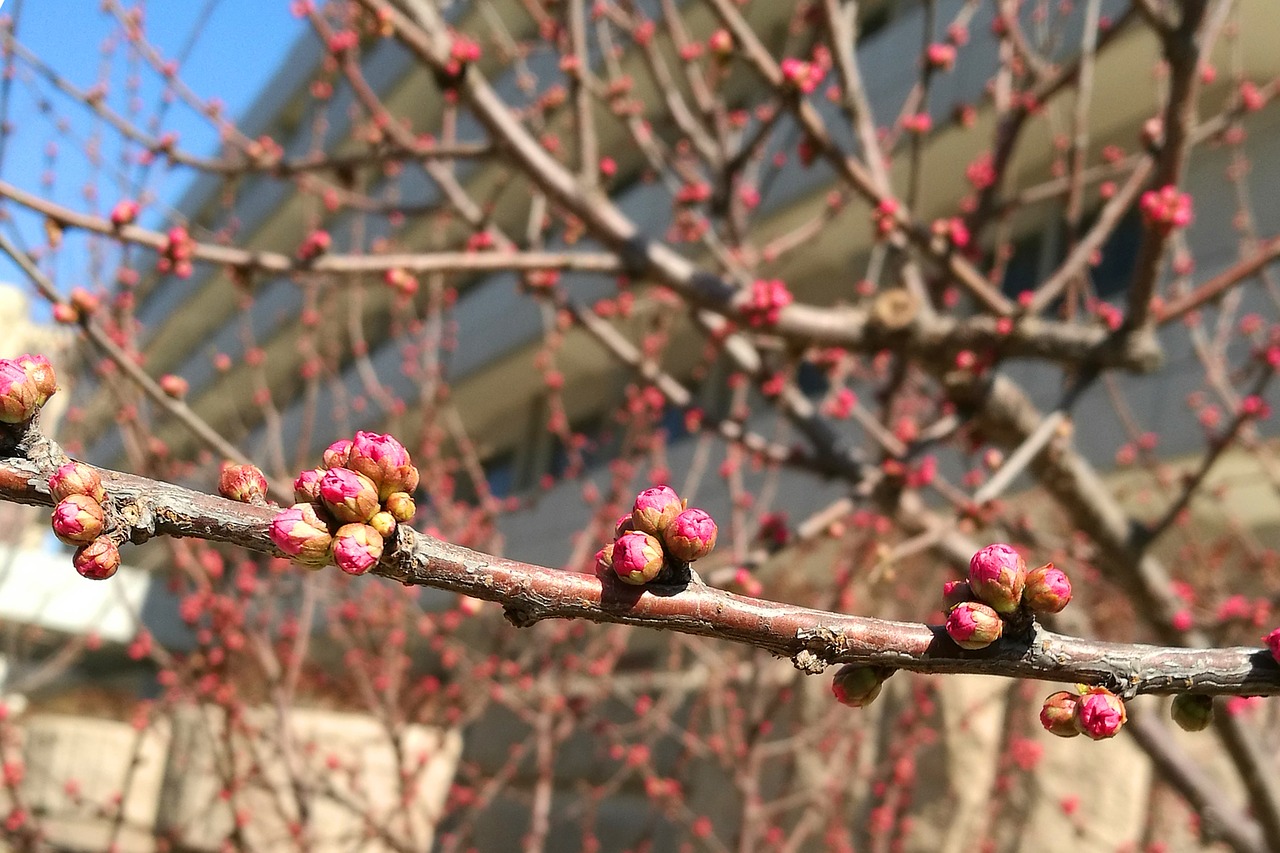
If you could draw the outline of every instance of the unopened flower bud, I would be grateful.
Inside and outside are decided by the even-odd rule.
[[[615,529],[614,534],[615,538],[622,535],[624,533],[635,529],[632,519],[631,513],[619,517],[615,524]]]
[[[40,393],[35,382],[18,362],[10,359],[0,359],[0,422],[9,423],[22,423],[31,419],[39,408]]]
[[[1071,601],[1072,587],[1066,574],[1049,563],[1028,572],[1022,599],[1028,608],[1038,613],[1051,614],[1060,612]]]
[[[121,228],[128,224],[132,224],[136,219],[140,209],[138,203],[131,199],[122,199],[115,204],[110,213],[110,220],[114,228]]]
[[[369,525],[375,529],[384,540],[388,538],[394,534],[397,522],[394,516],[389,512],[384,510],[376,513],[369,520]]]
[[[260,469],[251,464],[224,463],[220,472],[218,490],[222,496],[235,501],[257,505],[265,505],[268,487],[266,478]]]
[[[596,552],[595,559],[595,573],[597,577],[602,579],[612,573],[614,545],[608,544]]]
[[[834,675],[832,683],[832,691],[837,701],[847,706],[857,708],[864,707],[872,702],[879,694],[885,681],[896,671],[892,668],[857,664],[845,664]]]
[[[632,520],[634,529],[660,538],[667,527],[685,508],[674,490],[665,485],[646,489],[640,492],[635,501],[632,513]]]
[[[655,537],[637,530],[625,533],[615,541],[612,556],[612,567],[615,574],[622,581],[636,585],[644,584],[654,579],[664,567],[664,554],[660,541]]]
[[[687,562],[691,562],[706,556],[715,548],[718,530],[715,522],[704,510],[692,508],[683,511],[668,525],[663,534],[663,540],[669,553],[675,558]]]
[[[72,461],[62,464],[50,478],[49,483],[50,492],[55,501],[61,501],[69,496],[77,494],[90,496],[99,503],[106,501],[106,493],[97,470],[81,462]]]
[[[1115,735],[1127,720],[1127,713],[1122,699],[1104,687],[1092,687],[1080,697],[1077,717],[1082,733],[1095,740],[1107,739]]]
[[[977,598],[1001,613],[1012,613],[1020,605],[1027,574],[1025,561],[1011,546],[1003,544],[992,544],[980,550],[971,558],[969,574],[970,587]]]
[[[345,466],[369,477],[377,486],[379,499],[385,499],[394,492],[405,492],[412,493],[419,483],[419,472],[412,464],[407,450],[393,436],[362,431],[355,434]]]
[[[1193,693],[1183,693],[1175,696],[1170,709],[1171,717],[1176,724],[1185,731],[1196,732],[1204,730],[1212,722],[1214,714],[1214,707],[1213,698],[1209,695]]]
[[[363,523],[369,520],[379,509],[377,488],[371,479],[348,468],[334,468],[326,471],[319,484],[320,496],[325,506],[340,523]]]
[[[323,452],[322,457],[325,469],[329,469],[341,467],[346,467],[352,444],[351,440],[341,439],[334,442]]]
[[[101,536],[87,544],[78,548],[73,556],[73,564],[79,575],[92,580],[103,580],[112,577],[120,567],[120,555],[117,546],[107,537]]]
[[[54,370],[50,362],[43,354],[25,354],[15,359],[27,373],[37,388],[37,406],[42,406],[58,389]]]
[[[165,394],[174,399],[181,400],[185,398],[189,390],[190,386],[188,381],[182,377],[174,374],[165,374],[158,379],[158,384]]]
[[[987,647],[999,639],[1002,633],[1003,624],[998,613],[991,607],[980,602],[971,601],[958,604],[949,615],[944,629],[956,644],[965,649],[974,650]]]
[[[1039,717],[1041,723],[1045,730],[1057,736],[1066,738],[1078,736],[1081,732],[1078,722],[1079,695],[1067,691],[1060,691],[1049,696],[1044,702]]]
[[[103,533],[105,519],[102,507],[95,499],[87,495],[73,494],[60,501],[54,508],[52,516],[52,528],[59,539],[68,545],[87,545]]]
[[[383,555],[384,542],[377,530],[367,524],[357,523],[350,523],[339,528],[333,538],[332,547],[334,561],[342,571],[354,575],[360,575],[369,571]]]
[[[1276,628],[1263,638],[1273,657],[1278,662],[1280,662],[1280,628]]]
[[[273,543],[295,562],[312,567],[320,567],[329,563],[329,550],[332,538],[324,521],[319,517],[313,504],[302,502],[280,511],[272,520],[269,535]]]
[[[314,503],[320,500],[320,483],[326,472],[325,467],[302,471],[293,483],[294,494],[296,502]]]
[[[408,523],[413,517],[416,511],[416,506],[411,494],[403,492],[394,492],[387,496],[383,503],[385,510],[390,513],[397,522]]]
[[[968,582],[963,580],[949,581],[943,583],[943,600],[945,609],[949,610],[961,603],[974,600],[973,594]]]

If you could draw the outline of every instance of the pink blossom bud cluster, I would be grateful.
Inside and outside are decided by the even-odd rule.
[[[43,355],[25,354],[14,359],[0,359],[0,423],[21,424],[31,420],[35,414],[57,390],[56,376],[50,363]]]
[[[780,64],[783,80],[786,85],[804,94],[809,94],[815,91],[825,75],[825,70],[818,64],[794,58],[785,58]]]
[[[758,279],[753,282],[750,299],[743,309],[746,320],[752,327],[771,326],[777,323],[782,310],[794,300],[785,282],[779,279]]]
[[[444,68],[450,76],[458,76],[467,65],[479,61],[482,55],[482,51],[480,45],[466,36],[459,34],[454,34],[447,63]]]
[[[386,540],[393,535],[398,524],[408,522],[417,510],[411,494],[419,483],[419,473],[405,448],[393,436],[361,431],[352,439],[334,442],[323,452],[323,466],[300,473],[294,482],[295,504],[274,516],[269,535],[278,549],[301,565],[318,568],[332,561],[345,573],[356,575],[367,573],[382,557]]]
[[[687,506],[670,487],[664,485],[643,490],[637,496],[631,513],[620,518],[616,524],[614,542],[596,553],[596,572],[601,577],[612,576],[632,585],[641,585],[657,579],[664,570],[686,565],[709,554],[716,544],[717,525],[705,511]]]
[[[1049,732],[1060,737],[1073,737],[1084,734],[1095,741],[1114,737],[1127,720],[1127,714],[1123,700],[1105,687],[1078,685],[1076,692],[1060,691],[1051,695],[1045,700],[1040,713],[1041,724]]]
[[[332,238],[326,230],[316,229],[308,233],[297,250],[297,256],[300,261],[310,262],[329,251],[332,244]]]
[[[1192,200],[1190,195],[1180,192],[1174,185],[1167,185],[1157,190],[1150,190],[1141,195],[1140,208],[1147,223],[1157,230],[1166,233],[1185,227],[1192,221]]]
[[[189,278],[193,271],[192,259],[194,255],[195,245],[186,228],[178,225],[168,231],[166,235],[166,240],[157,262],[157,270],[162,273],[171,272],[179,278]]]
[[[115,574],[120,564],[120,557],[117,545],[106,532],[107,520],[104,506],[107,496],[98,471],[84,463],[69,461],[58,468],[48,481],[51,495],[56,502],[51,519],[51,525],[56,536],[62,541],[77,548],[73,556],[73,564],[78,573],[87,578],[96,580],[107,579]]]
[[[949,582],[944,587],[944,600],[949,612],[945,628],[952,640],[964,649],[980,649],[990,645],[1002,636],[1006,619],[1022,611],[1043,614],[1059,613],[1071,600],[1071,585],[1065,574],[1049,563],[1028,572],[1024,559],[1009,545],[997,543],[982,549],[971,558],[968,581]]]

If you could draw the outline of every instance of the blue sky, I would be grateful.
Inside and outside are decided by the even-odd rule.
[[[290,14],[288,0],[152,0],[134,4],[144,9],[148,41],[167,59],[181,59],[180,78],[201,97],[219,97],[229,118],[239,119],[277,69],[288,49],[308,27]],[[107,211],[125,192],[128,182],[144,174],[135,167],[125,167],[119,136],[35,74],[20,60],[8,87],[7,124],[0,178],[80,210]],[[145,127],[163,110],[162,128],[178,133],[183,150],[209,155],[218,149],[217,133],[207,120],[178,103],[163,109],[164,80],[144,62],[132,60],[117,20],[102,9],[101,0],[1,0],[0,14],[15,18],[17,40],[68,81],[84,90],[106,80],[110,106]],[[71,239],[48,270],[63,287],[93,278],[85,241]],[[154,167],[145,173],[145,185],[162,200],[175,201],[194,176],[189,170]],[[17,221],[4,226],[12,237],[16,227],[28,245],[41,241],[40,222],[9,206]],[[0,279],[26,285],[18,268],[0,258]],[[103,156],[96,167],[84,153],[85,143],[100,135]],[[132,106],[125,82],[134,73],[139,84]],[[87,184],[97,189],[96,207],[84,196]],[[115,40],[115,52],[104,56],[103,45]],[[49,172],[54,177],[51,187],[43,183]],[[56,157],[49,159],[50,146],[56,146]]]

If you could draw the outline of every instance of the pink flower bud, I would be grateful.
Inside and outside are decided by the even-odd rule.
[[[943,43],[931,43],[926,50],[926,57],[928,64],[934,68],[942,70],[950,70],[954,65],[956,57],[956,50],[954,45]]]
[[[265,505],[268,486],[264,474],[260,469],[251,464],[224,463],[220,472],[218,490],[222,496],[235,501],[257,505]]]
[[[397,522],[394,516],[386,510],[375,513],[369,521],[369,525],[375,529],[384,540],[388,538],[394,534],[396,528]]]
[[[983,603],[970,601],[958,604],[949,614],[945,627],[946,631],[953,641],[962,648],[972,650],[984,648],[990,645],[1000,638],[1003,624],[998,613],[992,608]]]
[[[1023,603],[1035,612],[1049,614],[1060,612],[1071,601],[1072,587],[1066,574],[1049,563],[1028,572],[1022,598]]]
[[[834,676],[832,683],[832,691],[837,701],[844,705],[857,708],[864,707],[872,702],[879,694],[885,681],[896,671],[892,668],[857,664],[844,664]]]
[[[612,556],[612,568],[616,576],[624,582],[636,585],[641,585],[654,579],[664,567],[664,556],[661,542],[655,537],[637,530],[625,533],[615,541]]]
[[[639,493],[633,506],[632,519],[634,529],[655,536],[661,537],[666,527],[683,511],[684,507],[676,493],[668,486],[663,485],[646,489]]]
[[[340,523],[364,523],[378,511],[379,507],[377,488],[371,479],[348,468],[333,468],[326,472],[320,482],[320,496],[325,506]]]
[[[948,581],[943,583],[943,597],[944,607],[948,610],[961,603],[975,600],[968,582],[961,580],[959,581]]]
[[[1092,686],[1080,699],[1077,717],[1082,733],[1095,740],[1107,739],[1115,735],[1127,720],[1127,713],[1121,698],[1105,688]]]
[[[174,374],[164,374],[157,382],[166,395],[177,400],[181,400],[185,398],[189,390],[189,382],[182,377]]]
[[[62,464],[50,478],[49,483],[50,492],[56,502],[76,494],[87,495],[99,503],[105,502],[106,494],[97,470],[81,462],[72,461]]]
[[[325,469],[329,469],[341,467],[346,467],[353,441],[346,439],[341,439],[332,443],[324,452],[322,456]]]
[[[1267,635],[1263,639],[1270,651],[1274,659],[1280,663],[1280,627],[1272,631]]]
[[[595,553],[595,573],[597,577],[602,579],[611,573],[612,575],[614,544],[608,544]]]
[[[379,498],[383,499],[395,492],[413,492],[419,481],[419,473],[413,465],[406,449],[393,436],[359,431],[353,440],[346,466],[368,477],[377,485]]]
[[[1045,701],[1040,712],[1039,719],[1045,730],[1057,736],[1066,738],[1078,736],[1081,732],[1078,723],[1079,695],[1066,691],[1060,691],[1049,696]]]
[[[309,233],[304,239],[297,251],[297,257],[304,262],[311,261],[328,251],[332,244],[332,239],[327,231],[317,229]]]
[[[92,580],[104,580],[113,576],[119,568],[120,556],[117,546],[107,537],[101,536],[87,544],[78,548],[73,556],[73,564],[79,575]]]
[[[312,567],[320,567],[329,563],[329,550],[331,539],[326,523],[319,517],[312,503],[299,503],[280,511],[272,520],[269,535],[276,547],[295,562]]]
[[[704,510],[692,508],[682,512],[668,525],[663,534],[663,540],[669,553],[676,559],[689,562],[706,557],[715,547],[718,529],[715,522]]]
[[[1204,730],[1212,722],[1214,714],[1214,705],[1212,697],[1204,694],[1188,693],[1175,695],[1170,709],[1171,717],[1176,724],[1185,731],[1196,732]]]
[[[354,575],[360,575],[369,571],[382,556],[384,545],[383,539],[373,527],[360,523],[350,523],[339,528],[333,538],[332,547],[334,561],[342,571]]]
[[[113,226],[118,229],[135,221],[140,209],[138,203],[130,199],[122,199],[115,204],[110,213],[110,220]]]
[[[25,354],[15,359],[25,371],[34,383],[37,389],[37,406],[42,406],[58,389],[55,372],[50,362],[45,356],[38,354]]]
[[[325,467],[302,471],[293,483],[294,494],[296,502],[314,503],[320,500],[320,483],[326,472]]]
[[[39,408],[39,391],[34,380],[17,361],[9,359],[0,359],[0,422],[9,423],[22,423],[31,419]]]
[[[103,533],[105,519],[102,507],[95,499],[87,495],[75,494],[65,498],[55,506],[52,516],[52,528],[59,539],[68,545],[87,545]]]
[[[980,550],[971,558],[969,574],[970,587],[977,598],[1001,613],[1011,613],[1019,607],[1027,575],[1025,561],[1011,546],[1004,544],[992,544]]]

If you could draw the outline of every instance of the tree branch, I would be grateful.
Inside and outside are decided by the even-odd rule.
[[[546,619],[582,619],[673,631],[743,643],[789,659],[810,672],[838,663],[871,664],[927,673],[972,673],[1050,681],[1108,685],[1129,694],[1166,694],[1192,691],[1210,694],[1280,695],[1280,666],[1264,648],[1193,649],[1103,642],[1060,635],[1029,622],[1026,629],[978,652],[959,650],[940,627],[846,615],[740,596],[706,586],[636,587],[489,555],[436,539],[402,525],[375,573],[402,583],[443,589],[503,604],[509,620],[521,628]],[[157,536],[190,537],[233,544],[255,552],[277,556],[267,532],[277,509],[247,505],[135,475],[99,469],[106,492],[110,533],[137,545]],[[66,458],[55,443],[38,436],[27,440],[23,454],[0,459],[0,498],[24,504],[52,505],[46,480]]]

